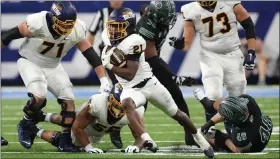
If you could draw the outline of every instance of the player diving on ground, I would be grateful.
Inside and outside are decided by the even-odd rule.
[[[195,98],[203,105],[206,110],[214,108],[219,112],[214,116],[206,123],[201,127],[201,130],[205,135],[209,142],[213,147],[217,151],[225,150],[229,152],[237,153],[256,152],[261,152],[265,148],[269,141],[272,133],[273,126],[271,118],[263,113],[253,97],[245,94],[235,97],[228,97],[224,99],[219,100],[213,103],[206,97],[201,89],[195,89],[194,92]],[[224,122],[227,133],[224,133],[219,130],[208,131],[210,127],[220,122]]]

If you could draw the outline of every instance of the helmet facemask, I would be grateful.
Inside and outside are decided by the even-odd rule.
[[[60,35],[67,35],[71,33],[72,29],[73,29],[76,22],[76,20],[72,21],[72,20],[70,21],[66,20],[65,22],[60,20],[55,16],[53,16],[53,28],[56,33]]]
[[[214,5],[217,1],[205,1],[201,0],[203,1],[196,1],[203,7],[210,7]]]
[[[113,20],[108,20],[107,24],[107,28],[108,32],[107,30],[108,37],[110,41],[118,41],[127,37],[128,36],[127,29],[129,27],[129,23],[128,21],[118,22],[117,22]]]
[[[109,98],[107,105],[109,111],[112,116],[117,119],[120,118],[122,118],[125,114],[126,112],[124,108],[122,107],[121,102],[116,99],[113,94],[109,94],[111,95],[107,98]]]

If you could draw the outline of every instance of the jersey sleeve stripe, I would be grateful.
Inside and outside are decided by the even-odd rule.
[[[101,20],[101,14],[99,10],[91,24],[90,28],[89,29],[90,32],[95,34],[97,32],[99,24]]]

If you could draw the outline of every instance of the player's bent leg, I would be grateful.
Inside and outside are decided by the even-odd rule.
[[[144,123],[142,121],[140,116],[135,109],[136,109],[136,106],[134,102],[131,98],[126,98],[121,101],[122,105],[126,111],[126,115],[129,122],[131,128],[136,134],[140,135],[146,133],[145,126],[144,128]]]
[[[32,145],[35,138],[35,136],[31,136],[30,131],[31,127],[40,121],[44,121],[44,115],[42,111],[40,110],[46,105],[47,99],[46,101],[47,91],[47,86],[45,82],[43,81],[32,81],[34,82],[30,82],[27,86],[29,92],[28,95],[30,99],[27,102],[23,109],[24,113],[24,117],[19,123],[17,127],[19,140],[22,146],[28,149],[31,148]]]
[[[173,74],[167,63],[163,60],[157,56],[155,56],[148,59],[147,60],[147,61],[152,68],[153,73],[164,86],[170,93],[175,102],[179,109],[183,111],[185,113],[190,117],[188,106],[179,87],[173,79]],[[191,133],[188,132],[185,137],[185,141],[187,145],[195,145],[195,143],[191,134]]]
[[[71,141],[72,141],[71,136],[71,128],[74,122],[76,113],[75,114],[74,100],[69,100],[59,99],[57,100],[61,107],[61,111],[60,116],[61,114],[61,120],[62,132],[61,132],[59,144],[58,149],[59,152],[78,152],[80,151],[78,147],[74,146]]]

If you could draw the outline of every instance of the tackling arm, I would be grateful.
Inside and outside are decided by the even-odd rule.
[[[21,38],[26,37],[31,37],[32,35],[32,34],[28,29],[27,23],[25,22],[20,23],[18,26],[17,26],[9,30],[2,34],[1,44],[1,48],[2,47],[9,44],[12,40]]]

